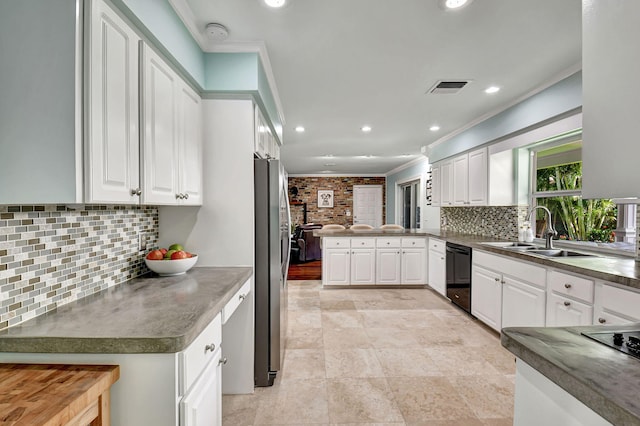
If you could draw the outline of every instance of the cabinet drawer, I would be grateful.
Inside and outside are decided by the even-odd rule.
[[[222,311],[222,324],[225,324],[238,307],[244,300],[251,290],[251,282],[249,279],[234,295],[231,299],[227,302]]]
[[[401,244],[403,248],[425,248],[426,246],[426,239],[424,238],[402,238]]]
[[[446,250],[446,245],[444,241],[431,238],[429,240],[429,249],[435,251],[439,253],[444,254]]]
[[[376,241],[376,247],[381,248],[397,248],[401,247],[401,239],[396,237],[397,238],[377,238]]]
[[[633,291],[623,289],[608,285],[603,285],[601,295],[602,295],[601,300],[602,308],[610,312],[615,313],[640,321],[640,313],[638,309],[640,305],[640,293]]]
[[[179,394],[184,395],[198,378],[205,367],[220,347],[222,339],[222,323],[221,314],[218,314],[214,319],[196,338],[185,350],[179,353]]]
[[[351,241],[351,248],[374,248],[375,246],[375,239],[373,238],[352,238]]]
[[[324,248],[349,248],[350,246],[350,239],[348,238],[328,238],[324,237],[323,240],[322,244]]]
[[[548,281],[549,289],[557,293],[563,294],[574,298],[582,300],[588,303],[593,303],[594,297],[594,281],[557,271],[548,271]]]
[[[472,263],[501,273],[538,286],[542,288],[546,288],[546,268],[537,266],[530,262],[514,260],[513,259],[491,254],[479,250],[473,251]]]

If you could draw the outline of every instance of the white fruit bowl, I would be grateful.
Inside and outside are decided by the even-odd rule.
[[[193,255],[191,258],[171,260],[150,260],[145,258],[145,263],[149,269],[161,276],[171,276],[183,274],[195,265],[197,261],[197,256]]]

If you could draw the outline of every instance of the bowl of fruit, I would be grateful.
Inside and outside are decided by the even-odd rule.
[[[196,264],[197,260],[197,255],[185,251],[183,246],[179,244],[172,244],[168,249],[162,248],[153,250],[148,253],[145,258],[145,263],[150,270],[161,276],[171,276],[183,274]]]

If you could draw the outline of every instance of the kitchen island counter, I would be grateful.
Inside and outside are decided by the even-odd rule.
[[[501,344],[518,357],[518,363],[523,362],[538,372],[572,396],[598,415],[614,425],[640,425],[640,401],[637,396],[640,389],[640,360],[581,335],[582,332],[615,330],[620,331],[640,330],[640,323],[621,326],[599,326],[544,328],[506,328],[502,330]],[[516,421],[518,416],[519,378],[516,376]],[[538,404],[529,397],[527,403]],[[559,399],[555,399],[554,404],[562,405]],[[552,395],[547,395],[550,399],[554,399]],[[540,405],[539,410],[544,411]]]
[[[214,318],[237,291],[252,276],[252,267],[197,267],[180,276],[160,277],[153,273],[127,282],[60,307],[53,311],[7,329],[0,331],[0,352],[31,353],[176,353],[185,349]]]

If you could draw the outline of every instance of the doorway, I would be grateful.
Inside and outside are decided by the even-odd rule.
[[[353,224],[368,224],[376,228],[382,226],[383,193],[381,185],[353,185]]]
[[[403,183],[399,185],[399,221],[402,226],[407,229],[415,229],[420,227],[420,203],[419,199],[420,195],[420,179],[416,179],[411,181]]]

